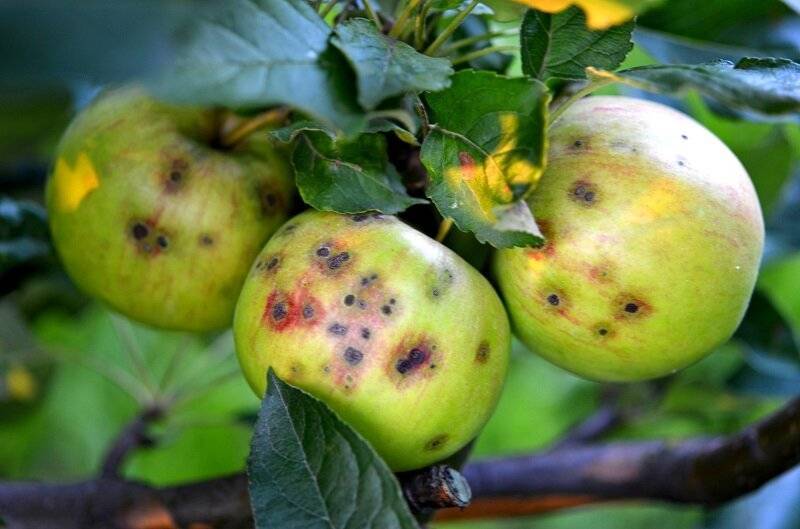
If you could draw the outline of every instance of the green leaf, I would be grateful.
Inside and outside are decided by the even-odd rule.
[[[44,257],[50,254],[49,234],[46,213],[42,207],[32,202],[18,202],[9,198],[0,197],[0,273],[1,273],[18,264],[35,259]]]
[[[429,57],[418,52],[410,46],[380,33],[372,22],[357,17],[337,26],[332,42],[347,58],[357,75],[358,89],[358,100],[364,108],[373,109],[382,101],[388,98],[410,92],[435,91],[441,90],[449,86],[449,78],[453,72],[450,62],[446,59]]]
[[[800,111],[800,65],[788,59],[760,58],[744,58],[735,64],[726,60],[694,65],[643,66],[613,73],[591,69],[590,75],[598,81],[621,82],[640,89],[674,95],[681,94],[693,89],[729,107],[764,115],[795,114]]]
[[[418,527],[403,498],[397,481],[389,469],[364,439],[343,422],[324,404],[307,394],[284,383],[269,370],[267,390],[255,428],[248,465],[251,501],[257,529],[298,527],[328,529],[341,528],[386,529],[405,528],[414,529]]]
[[[349,66],[339,52],[327,44],[332,31],[305,0],[233,0],[197,19],[188,42],[180,49],[174,70],[154,86],[159,94],[179,102],[195,104],[214,104],[237,108],[260,107],[278,104],[289,105],[348,133],[357,133],[366,120],[357,103]]]
[[[348,213],[356,213],[374,210],[386,213],[397,213],[411,206],[426,201],[408,196],[396,170],[388,161],[385,136],[378,134],[363,134],[352,140],[335,140],[325,133],[318,131],[307,131],[300,137],[293,154],[293,161],[297,186],[304,201],[316,209]]]
[[[522,66],[523,72],[528,75],[544,81],[551,78],[570,80],[581,80],[586,78],[585,67],[592,66],[607,70],[614,70],[622,63],[626,55],[632,48],[631,35],[634,28],[633,21],[601,31],[593,31],[587,28],[585,14],[575,6],[555,14],[551,14],[530,10],[526,13],[520,30]]]
[[[546,150],[545,130],[547,105],[549,98],[546,88],[541,82],[532,79],[504,77],[493,73],[467,70],[455,74],[450,89],[425,96],[431,111],[431,131],[423,143],[421,159],[430,177],[427,193],[444,217],[453,219],[460,230],[474,232],[479,241],[491,243],[495,248],[541,244],[542,238],[523,196],[535,186],[543,170]]]

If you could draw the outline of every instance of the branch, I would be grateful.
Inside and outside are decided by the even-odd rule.
[[[571,445],[560,449],[534,455],[477,461],[467,465],[463,471],[475,499],[472,505],[459,514],[455,509],[440,511],[440,519],[540,513],[560,508],[615,499],[648,499],[713,506],[753,491],[771,479],[800,463],[800,399],[795,399],[770,417],[732,436],[692,439],[677,443],[653,442],[622,442],[597,445]],[[216,528],[252,527],[246,479],[242,474],[183,486],[156,489],[139,483],[105,478],[74,484],[0,483],[0,514],[12,529],[173,529],[197,523]]]
[[[157,407],[151,407],[141,413],[122,431],[107,452],[102,464],[100,475],[105,478],[112,478],[119,477],[120,470],[128,454],[137,448],[153,445],[153,439],[148,435],[147,430],[150,424],[162,417],[164,411]]]

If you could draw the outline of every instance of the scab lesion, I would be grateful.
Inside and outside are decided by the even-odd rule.
[[[586,207],[590,207],[596,204],[598,200],[598,190],[596,185],[586,180],[577,180],[569,190],[569,195],[572,200]]]
[[[158,230],[151,222],[139,220],[133,220],[127,228],[128,236],[139,252],[149,255],[157,255],[166,251],[172,245],[169,237],[165,232]]]

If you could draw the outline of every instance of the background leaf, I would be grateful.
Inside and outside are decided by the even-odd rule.
[[[326,123],[350,133],[356,133],[366,120],[358,104],[349,66],[338,51],[327,44],[332,31],[305,0],[232,0],[200,16],[193,27],[187,44],[179,50],[174,69],[155,85],[157,93],[179,102],[210,105],[214,104],[235,108],[286,104],[301,110]]]
[[[575,7],[570,8],[557,14],[550,14],[530,9],[524,17],[520,31],[522,67],[525,74],[545,81],[551,78],[570,80],[581,80],[586,78],[585,67],[592,66],[607,70],[615,70],[622,62],[627,54],[632,48],[631,36],[634,26],[633,20],[600,32],[587,29],[585,16],[581,10]]]
[[[332,139],[326,132],[308,131],[300,136],[292,156],[296,182],[303,200],[316,209],[346,213],[356,213],[375,210],[385,213],[398,213],[412,205],[426,202],[407,195],[396,169],[388,161],[385,136],[378,134],[363,134],[352,140]]]
[[[463,71],[455,74],[451,88],[425,97],[431,109],[432,130],[423,143],[421,159],[428,172],[430,180],[427,192],[443,216],[452,218],[461,230],[474,232],[479,241],[499,247],[534,245],[542,240],[529,209],[521,197],[535,185],[543,169],[546,145],[544,131],[549,97],[544,86],[538,81],[520,78],[509,78],[486,72]]]
[[[332,42],[347,58],[356,73],[359,93],[358,100],[365,109],[372,109],[385,99],[409,92],[436,91],[449,87],[449,78],[453,71],[449,61],[445,59],[429,57],[420,53],[405,43],[389,38],[378,31],[373,23],[364,19],[352,19],[336,27]]]
[[[340,420],[321,402],[307,394],[284,383],[269,370],[267,390],[255,428],[248,465],[251,499],[257,528],[313,528],[327,529],[342,528],[374,529],[417,528],[416,522],[408,509],[395,477],[366,441]]]
[[[0,197],[0,273],[4,272],[13,266],[31,260],[49,255],[51,250],[46,213],[42,207],[32,202],[20,202],[4,197]]]
[[[693,65],[664,65],[635,67],[612,74],[607,72],[594,72],[594,77],[626,83],[640,89],[676,95],[693,89],[725,105],[763,115],[779,115],[800,112],[800,65],[788,59],[758,58],[745,58],[736,63],[723,60],[712,63]]]

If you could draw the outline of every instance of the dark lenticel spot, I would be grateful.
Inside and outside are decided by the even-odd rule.
[[[371,334],[371,333],[370,329],[366,328],[362,328],[361,331],[361,337],[364,339],[369,339]]]
[[[302,310],[302,314],[305,319],[311,319],[314,315],[314,310],[312,306],[310,305],[305,305]]]
[[[331,254],[330,253],[330,249],[324,246],[319,248],[316,251],[316,255],[322,257],[326,257]]]
[[[355,300],[355,296],[353,294],[349,294],[344,297],[344,304],[348,306],[352,306],[354,304]]]
[[[625,312],[630,313],[632,314],[637,312],[639,308],[639,306],[635,303],[627,303],[624,308]]]
[[[553,306],[558,306],[560,303],[560,299],[558,295],[556,294],[550,294],[547,298],[548,303]]]

